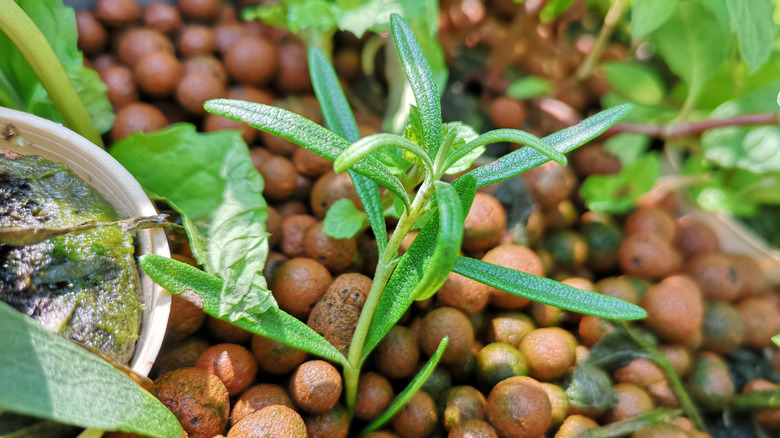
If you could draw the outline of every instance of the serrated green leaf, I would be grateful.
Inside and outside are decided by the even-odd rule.
[[[616,214],[625,213],[634,208],[636,201],[653,187],[660,176],[660,159],[657,153],[649,153],[639,156],[635,161],[624,166],[618,174],[610,175],[589,175],[581,186],[580,193],[589,209],[596,211],[601,211]]]
[[[0,349],[3,353],[0,357],[0,410],[55,420],[63,423],[104,430],[129,432],[162,438],[183,437],[184,432],[175,416],[152,395],[110,364],[73,343],[48,332],[32,319],[15,310],[5,303],[0,302]]]
[[[676,11],[664,24],[654,32],[653,39],[656,43],[659,53],[673,72],[683,79],[688,86],[690,95],[698,97],[706,80],[717,72],[729,54],[730,40],[728,36],[729,30],[723,26],[709,9],[698,2],[680,2]]]
[[[539,14],[540,20],[543,23],[548,23],[552,21],[568,9],[575,0],[548,0],[546,4],[542,9]]]
[[[679,0],[633,0],[631,7],[631,29],[633,38],[640,38],[651,33],[669,19],[676,9],[677,4]]]
[[[567,153],[575,149],[603,132],[608,128],[616,123],[630,111],[631,106],[624,104],[601,112],[584,120],[579,124],[555,133],[541,139],[559,152]],[[521,148],[499,159],[494,162],[478,168],[468,173],[476,178],[478,187],[489,185],[513,177],[527,170],[549,161],[548,157],[531,148]]]
[[[386,411],[369,424],[357,437],[363,437],[369,433],[381,427],[391,419],[400,410],[404,407],[409,400],[425,383],[437,366],[447,346],[449,337],[445,336],[440,342],[436,350],[419,372],[409,383],[405,389],[395,398]]]
[[[659,75],[653,70],[637,63],[607,62],[602,65],[602,69],[608,82],[614,90],[633,101],[641,104],[650,105],[655,105],[661,103],[664,98],[666,92],[665,87]]]
[[[457,193],[447,182],[435,181],[435,188],[438,217],[439,222],[438,233],[428,266],[419,282],[411,293],[413,299],[419,301],[427,299],[434,295],[445,282],[458,254],[461,245],[464,229],[463,224],[465,219]]]
[[[553,87],[552,83],[545,78],[537,76],[529,75],[514,81],[510,84],[506,92],[506,95],[514,99],[522,100],[534,98],[548,93],[552,91]]]
[[[747,65],[750,72],[755,72],[769,59],[776,30],[776,26],[772,18],[773,7],[772,0],[754,0],[750,1],[738,0],[726,0],[732,28],[736,33],[739,44],[740,55]]]
[[[323,221],[323,232],[327,235],[336,239],[346,239],[354,237],[362,230],[365,219],[365,213],[357,209],[351,200],[344,198],[337,201],[329,208]]]
[[[522,296],[534,301],[581,313],[592,315],[604,318],[633,320],[644,318],[647,314],[641,307],[609,296],[572,287],[547,278],[540,277],[481,261],[463,257],[458,257],[453,267],[454,272],[518,296]]]
[[[245,330],[283,343],[343,365],[347,363],[346,358],[320,335],[296,318],[281,310],[273,308],[261,313],[246,312],[231,323]],[[223,281],[185,263],[155,255],[144,255],[139,258],[139,264],[154,281],[173,294],[178,294],[190,289],[203,299],[203,311],[209,315],[219,319],[226,319],[220,316],[219,304]]]
[[[393,14],[391,18],[391,27],[394,40],[404,71],[411,86],[421,117],[426,149],[430,158],[435,159],[442,141],[442,125],[441,108],[439,94],[429,65],[412,31],[399,15]]]

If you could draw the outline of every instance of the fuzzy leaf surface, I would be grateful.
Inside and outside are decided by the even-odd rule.
[[[250,332],[275,340],[340,364],[346,364],[346,358],[320,335],[296,318],[279,309],[272,308],[267,311],[259,314],[248,309],[240,314],[238,318],[229,322]],[[139,258],[139,264],[150,277],[158,284],[173,294],[178,294],[190,289],[203,299],[203,311],[211,316],[225,320],[227,319],[220,316],[219,306],[223,281],[218,278],[185,263],[157,255],[146,255]]]
[[[646,312],[640,307],[615,298],[594,292],[586,291],[569,286],[550,279],[536,276],[485,262],[464,257],[458,257],[453,267],[454,272],[518,296],[522,296],[534,301],[577,312],[610,319],[622,319],[633,320],[643,318],[647,316]]]
[[[623,118],[631,109],[630,105],[625,104],[602,111],[584,120],[577,125],[564,129],[541,139],[558,151],[565,154],[573,150],[599,135]],[[540,165],[550,160],[550,158],[531,148],[521,148],[493,162],[475,169],[467,174],[476,177],[478,187],[495,183],[513,177],[527,170]]]
[[[344,198],[338,200],[329,208],[323,221],[323,232],[327,235],[336,239],[346,239],[354,237],[363,229],[365,214],[356,208],[351,200]]]
[[[107,362],[74,343],[48,332],[35,321],[0,301],[0,358],[0,379],[3,389],[0,393],[0,410],[55,420],[63,423],[104,430],[136,433],[159,438],[176,438],[184,436],[184,432],[175,416],[152,395]]]

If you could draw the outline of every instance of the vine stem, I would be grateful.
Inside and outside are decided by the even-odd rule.
[[[674,139],[687,136],[698,135],[708,130],[721,127],[736,126],[780,125],[780,112],[770,112],[772,113],[745,114],[727,118],[719,119],[711,119],[692,122],[686,122],[666,124],[619,123],[608,129],[602,136],[607,137],[622,133],[636,133],[643,134],[665,140]]]
[[[426,202],[433,192],[433,183],[430,178],[426,178],[417,193],[408,211],[404,211],[378,263],[374,278],[366,300],[364,304],[350,344],[346,366],[344,368],[344,380],[347,408],[351,418],[354,413],[354,408],[357,396],[357,391],[362,363],[363,350],[370,326],[385,288],[395,268],[398,251],[403,240],[424,211]]]
[[[619,321],[619,325],[631,338],[648,356],[647,358],[656,364],[662,370],[671,386],[673,391],[677,397],[681,407],[687,416],[698,430],[707,431],[703,420],[698,410],[693,402],[674,368],[665,355],[658,350],[655,346],[638,336],[633,331],[625,321]]]
[[[62,115],[69,128],[96,144],[102,147],[103,143],[99,133],[92,123],[89,115],[80,98],[68,78],[62,65],[44,35],[26,13],[12,0],[0,0],[0,8],[3,12],[0,16],[0,28],[9,38],[21,53],[43,85],[58,110]]]
[[[577,76],[579,80],[584,80],[591,76],[598,60],[606,48],[609,38],[619,22],[627,5],[627,0],[616,0],[610,7],[605,17],[604,23],[600,31],[593,48],[577,71]]]

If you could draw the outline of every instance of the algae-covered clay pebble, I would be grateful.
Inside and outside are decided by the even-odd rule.
[[[687,262],[684,267],[684,271],[689,275],[698,283],[705,298],[712,300],[727,301],[733,301],[739,297],[739,294],[743,288],[743,281],[731,258],[723,253],[717,252],[700,254],[694,257]]]
[[[429,436],[434,430],[438,421],[436,406],[430,395],[424,391],[419,390],[412,396],[406,404],[392,419],[392,425],[395,432],[402,438],[417,438]]]
[[[329,410],[338,402],[342,389],[342,381],[341,376],[334,366],[322,360],[314,360],[302,363],[293,374],[290,380],[290,393],[297,406],[310,413],[320,413]]]
[[[499,243],[507,223],[507,215],[505,210],[501,203],[494,197],[486,193],[477,192],[470,209],[464,221],[464,226],[462,246],[465,251],[480,251],[489,249]]]
[[[720,354],[728,354],[740,346],[745,334],[745,323],[739,313],[733,305],[729,303],[720,301],[711,301],[706,304],[702,334],[702,349]]]
[[[251,345],[251,350],[258,362],[259,369],[272,374],[286,374],[291,372],[302,363],[303,363],[306,357],[306,352],[286,345],[272,339],[257,335],[253,335]]]
[[[563,388],[554,383],[540,382],[541,386],[547,395],[551,405],[552,425],[559,425],[565,420],[570,409],[570,404],[568,396]]]
[[[377,346],[373,354],[376,368],[387,377],[393,379],[403,378],[411,375],[416,368],[419,357],[419,351],[416,333],[405,326],[395,325],[388,333]]]
[[[701,409],[711,412],[720,411],[727,407],[736,390],[726,362],[716,354],[708,352],[702,352],[695,362],[687,383],[687,388],[691,397]]]
[[[772,431],[780,431],[780,409],[765,409],[756,413],[756,418],[763,426]],[[764,379],[758,379],[748,382],[743,388],[743,393],[749,393],[757,391],[776,391],[779,389],[777,384]]]
[[[474,341],[474,330],[467,316],[459,310],[449,307],[440,307],[428,313],[422,320],[418,333],[419,344],[422,351],[429,356],[433,355],[444,336],[448,337],[448,344],[441,358],[441,363],[447,364],[455,362],[467,354],[471,348]]]
[[[488,322],[486,339],[490,342],[500,342],[507,343],[519,349],[521,339],[537,327],[532,320],[527,314],[516,312],[510,313],[502,313],[495,316]]]
[[[520,351],[528,363],[529,375],[539,380],[551,381],[561,378],[575,362],[575,349],[577,342],[574,336],[566,330],[556,327],[535,329],[523,338],[520,345]]]
[[[391,384],[385,377],[378,373],[374,372],[369,372],[361,374],[358,386],[357,398],[355,404],[355,417],[362,420],[369,421],[373,420],[381,414],[387,407],[394,397],[393,389]]]
[[[483,420],[477,419],[472,419],[464,422],[458,426],[451,429],[448,435],[448,438],[499,438],[495,430],[490,424]]]
[[[197,331],[201,326],[207,315],[202,310],[202,302],[198,295],[190,293],[184,293],[171,297],[171,305],[170,316],[168,320],[165,335],[166,342],[175,342],[183,340]]]
[[[332,282],[332,278],[327,268],[317,261],[310,258],[296,257],[282,263],[275,272],[270,284],[271,289],[281,309],[299,318],[306,318],[314,304],[319,301]]]
[[[548,397],[539,383],[529,378],[510,378],[498,384],[491,390],[487,400],[487,420],[496,430],[499,436],[503,438],[537,438],[543,435],[552,423],[552,408]]]
[[[227,343],[214,345],[202,353],[196,363],[196,367],[203,369],[219,377],[225,385],[230,395],[235,396],[239,394],[251,384],[255,377],[257,372],[257,363],[251,352],[241,345]]]
[[[210,438],[217,434],[221,433],[227,424],[230,408],[229,395],[225,386],[218,377],[200,368],[180,368],[163,375],[156,379],[154,384],[153,393],[165,406],[173,412],[190,438]]]
[[[280,405],[272,405],[261,409],[242,419],[233,426],[228,433],[227,438],[307,438],[307,430],[304,421],[296,411],[286,406]]]
[[[460,426],[472,419],[477,419],[481,420],[485,419],[486,399],[482,392],[471,386],[464,385],[451,388],[444,393],[440,400],[440,405],[443,405],[442,424],[445,430],[451,430]]]
[[[631,435],[631,438],[690,438],[690,435],[678,426],[670,423],[656,423],[644,426],[637,430],[635,433]]]
[[[349,431],[350,417],[345,407],[340,404],[336,404],[335,406],[327,411],[317,414],[309,414],[304,416],[304,420],[309,438],[346,438]]]
[[[700,344],[704,313],[704,304],[702,294],[699,288],[691,278],[683,275],[675,275],[664,279],[659,283],[649,288],[642,298],[641,305],[647,312],[648,316],[644,321],[661,340],[692,346]]]
[[[504,244],[496,247],[487,252],[483,257],[482,261],[505,267],[538,276],[544,276],[545,270],[541,260],[537,254],[532,250],[522,246],[511,244]],[[500,308],[511,309],[515,309],[523,307],[531,302],[526,298],[514,295],[491,287],[490,290],[491,296],[490,303]]]
[[[500,382],[510,377],[527,375],[528,369],[527,362],[518,349],[509,344],[501,342],[494,342],[483,347],[478,353],[476,358],[477,362],[475,372],[477,380],[482,388],[488,390]]]
[[[243,418],[267,406],[276,405],[283,405],[294,409],[295,406],[286,389],[278,385],[265,383],[251,387],[244,392],[235,403],[231,413],[230,424],[234,425]]]

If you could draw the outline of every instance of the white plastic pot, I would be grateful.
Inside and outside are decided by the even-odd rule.
[[[64,126],[30,114],[0,107],[0,148],[27,155],[39,155],[49,160],[67,165],[80,177],[97,190],[125,217],[151,216],[158,214],[137,180],[104,150]],[[162,344],[170,310],[171,296],[139,269],[145,306],[140,334],[130,366],[135,373],[147,376]],[[170,253],[164,232],[160,230],[138,230],[135,237],[136,254],[154,254],[169,257]]]

